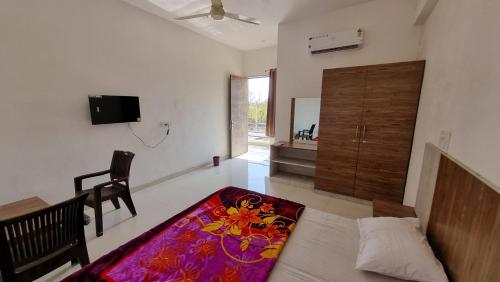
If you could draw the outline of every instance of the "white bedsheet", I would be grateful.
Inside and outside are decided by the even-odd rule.
[[[288,241],[269,279],[272,282],[317,281],[356,282],[386,282],[403,281],[380,275],[356,270],[355,265],[358,251],[359,233],[356,221],[351,219],[327,213],[314,209],[306,208]]]

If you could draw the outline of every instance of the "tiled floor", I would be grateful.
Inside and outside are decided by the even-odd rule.
[[[251,163],[266,165],[269,165],[270,155],[270,146],[265,144],[261,145],[257,145],[249,144],[248,147],[248,152],[238,157],[238,159],[241,159],[249,161]]]
[[[179,177],[169,180],[155,186],[134,193],[133,198],[138,214],[133,218],[124,206],[119,210],[115,210],[110,203],[105,204],[104,211],[104,236],[96,238],[93,222],[85,228],[90,259],[92,261],[114,249],[185,209],[201,199],[223,187],[230,186],[240,187],[302,203],[308,207],[322,210],[353,218],[371,216],[371,206],[364,204],[337,198],[327,194],[315,192],[311,187],[292,185],[282,181],[271,181],[268,177],[268,166],[251,162],[244,159],[234,159],[221,162],[221,167],[207,167]],[[41,281],[57,281],[78,270],[80,266],[72,267],[68,264],[41,279]],[[91,215],[91,211],[86,212]]]

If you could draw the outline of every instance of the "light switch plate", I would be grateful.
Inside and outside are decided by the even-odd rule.
[[[451,140],[452,133],[450,131],[442,130],[440,134],[439,143],[439,148],[444,151],[447,152],[449,148]]]

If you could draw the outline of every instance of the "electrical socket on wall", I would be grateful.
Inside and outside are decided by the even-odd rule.
[[[169,135],[170,133],[170,122],[160,122],[160,127],[165,128],[166,128],[166,135]]]

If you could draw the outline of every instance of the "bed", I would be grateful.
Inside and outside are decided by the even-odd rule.
[[[396,279],[372,273],[355,270],[356,259],[358,251],[359,233],[356,220],[343,217],[313,209],[306,208],[300,219],[299,223],[291,236],[278,261],[269,279],[270,282],[300,281],[339,281],[382,282],[403,281]]]
[[[226,260],[223,264],[238,262],[225,269],[227,276],[204,276],[199,273],[193,281],[300,281],[358,281],[362,282],[401,281],[393,278],[354,269],[358,252],[359,230],[355,220],[303,207],[299,204],[240,189],[231,190],[231,197],[224,195],[222,199],[229,197],[239,208],[260,209],[261,220],[254,219],[255,227],[262,226],[245,232],[237,231],[233,234],[242,253],[230,262]],[[442,152],[433,145],[427,144],[416,207],[416,212],[421,221],[436,257],[442,262],[450,281],[500,281],[500,269],[498,265],[500,258],[500,202],[499,189],[450,156]],[[66,281],[126,281],[128,277],[123,275],[132,264],[120,264],[153,238],[167,225],[180,220],[194,211],[196,205],[128,243],[67,278]],[[278,218],[287,219],[280,223],[280,232],[268,236],[258,253],[266,258],[262,260],[258,259],[254,268],[246,269],[250,256],[243,254],[245,250],[260,247],[254,242],[243,242],[248,234],[254,234],[262,231],[266,234],[277,230],[264,229],[265,222],[274,222]],[[230,226],[216,218],[204,218],[199,224],[201,230],[213,232],[229,232]],[[224,217],[234,213],[229,204],[224,207]],[[120,276],[109,275],[114,267],[115,273],[122,275],[121,279],[112,279]],[[240,196],[246,193],[254,195],[244,201]],[[220,256],[214,256],[208,263],[218,260]],[[245,224],[245,228],[250,228],[252,224]],[[166,281],[178,281],[174,279],[162,279]],[[214,269],[221,265],[215,262]],[[151,281],[162,280],[151,277]],[[240,273],[233,270],[245,270]],[[131,280],[147,280],[136,278]]]

